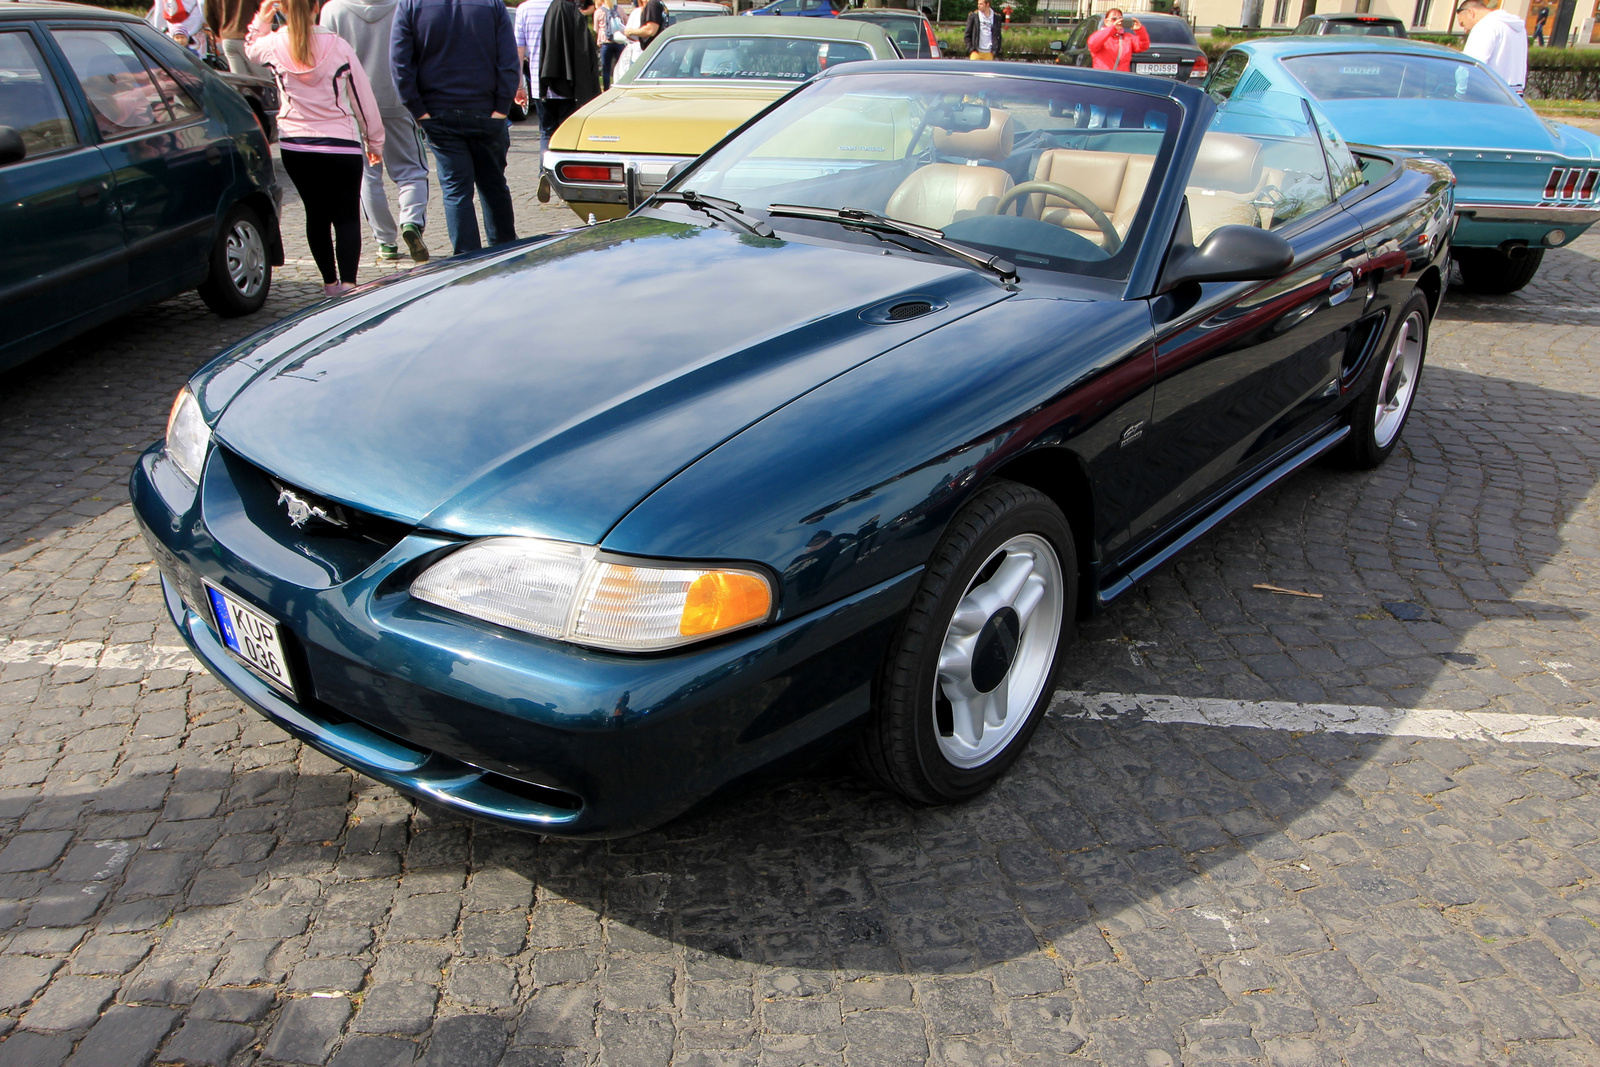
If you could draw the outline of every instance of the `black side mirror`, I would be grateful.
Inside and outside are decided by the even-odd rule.
[[[231,71],[227,60],[222,56],[212,51],[208,50],[202,57],[204,63],[215,71],[222,73],[230,73]]]
[[[0,125],[0,166],[6,165],[23,160],[26,155],[26,146],[20,133],[13,127]]]
[[[1059,53],[1065,50],[1065,43],[1060,40],[1053,40],[1049,43],[1048,47],[1050,51]]]
[[[1173,258],[1163,276],[1160,291],[1167,292],[1186,283],[1267,280],[1285,273],[1294,261],[1294,249],[1284,238],[1268,231],[1245,225],[1224,225],[1211,232],[1199,246]]]

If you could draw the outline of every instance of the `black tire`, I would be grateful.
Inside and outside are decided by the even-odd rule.
[[[258,215],[249,207],[242,204],[233,207],[225,218],[210,254],[210,271],[206,280],[198,288],[199,295],[213,311],[225,317],[235,317],[253,313],[262,307],[270,291],[272,266],[267,250],[267,242]]]
[[[1541,264],[1545,249],[1530,247],[1516,250],[1509,255],[1496,248],[1456,248],[1453,253],[1462,275],[1462,288],[1469,292],[1485,295],[1505,295],[1521,290],[1532,280]]]
[[[875,695],[875,709],[859,742],[858,762],[872,778],[915,803],[937,804],[966,800],[980,793],[997,781],[1022,753],[1048,706],[1074,620],[1078,577],[1072,530],[1056,505],[1041,493],[1014,482],[996,481],[983,488],[955,518],[928,563],[926,574],[882,667]],[[962,641],[961,632],[974,636],[968,678],[990,687],[978,700],[1000,693],[1017,702],[992,729],[993,752],[975,752],[972,763],[962,766],[947,753],[959,744],[947,683],[940,682],[940,656],[948,641]],[[953,630],[956,609],[970,593],[1001,584],[1001,571],[1015,562],[1017,567],[1037,565],[1041,582],[1058,584],[1052,595],[1047,589],[1019,630],[1004,634],[1003,606],[979,629]],[[1051,549],[1056,567],[1052,575],[1040,546]],[[982,652],[1000,647],[1001,662]],[[1031,702],[1026,695],[1038,684],[1040,692]]]
[[[1333,458],[1339,465],[1354,469],[1372,469],[1381,464],[1397,447],[1414,406],[1426,357],[1430,320],[1430,307],[1426,294],[1417,289],[1399,312],[1394,328],[1374,355],[1369,382],[1349,410],[1350,435],[1334,453]],[[1384,418],[1379,418],[1380,407],[1384,410]]]

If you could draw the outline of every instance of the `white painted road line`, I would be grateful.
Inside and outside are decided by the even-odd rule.
[[[94,669],[128,669],[146,672],[167,669],[176,669],[197,672],[203,668],[185,646],[106,645],[99,642],[81,641],[62,644],[58,642],[0,638],[0,663],[33,663]]]
[[[1404,709],[1369,706],[1250,701],[1139,694],[1133,695],[1063,691],[1053,701],[1049,713],[1061,718],[1083,718],[1118,722],[1141,721],[1226,727],[1236,726],[1308,733],[1322,731],[1331,733],[1600,747],[1600,720],[1569,716],[1542,716],[1492,712],[1461,712],[1439,709]]]

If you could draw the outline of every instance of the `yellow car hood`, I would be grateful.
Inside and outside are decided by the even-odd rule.
[[[695,156],[705,151],[772,101],[794,88],[791,84],[737,85],[665,87],[615,87],[586,105],[561,126],[551,140],[551,149]]]

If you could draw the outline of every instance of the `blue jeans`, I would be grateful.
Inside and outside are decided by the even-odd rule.
[[[436,158],[448,232],[456,255],[483,248],[472,195],[475,187],[483,202],[484,226],[490,246],[516,240],[513,202],[505,177],[509,144],[508,120],[468,111],[439,111],[420,121]]]

